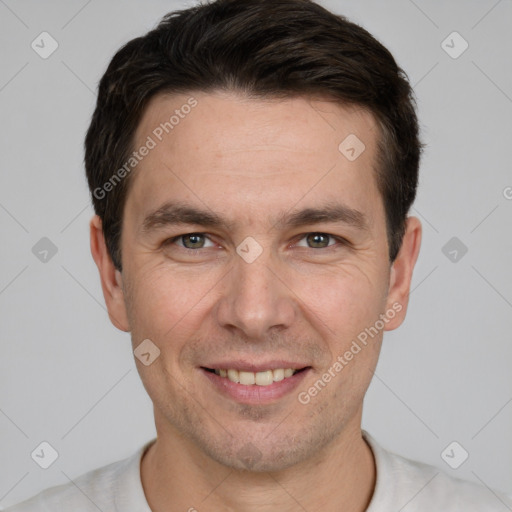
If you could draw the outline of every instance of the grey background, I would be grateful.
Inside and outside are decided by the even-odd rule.
[[[1,245],[0,262],[0,505],[7,506],[51,485],[65,483],[88,470],[128,456],[155,435],[151,403],[138,379],[128,335],[117,331],[108,320],[95,265],[89,253],[88,222],[92,214],[83,169],[83,138],[93,110],[96,84],[119,45],[151,29],[166,12],[193,2],[161,1],[28,1],[0,0],[0,135],[1,145],[0,206]],[[325,1],[321,4],[363,25],[390,49],[410,78],[417,94],[423,139],[428,145],[422,162],[419,195],[411,213],[420,217],[424,227],[422,249],[414,276],[410,307],[405,325],[385,335],[382,355],[366,400],[363,426],[385,447],[406,456],[432,464],[449,473],[512,493],[512,338],[512,239],[512,176],[509,152],[512,132],[511,1],[366,1]],[[57,450],[60,456],[48,470],[41,469],[29,455],[44,440]],[[451,469],[439,455],[454,440],[469,452],[469,458],[457,469]],[[46,61],[31,48],[31,42],[43,31],[48,31],[60,46]],[[455,60],[440,45],[455,30],[469,43],[469,48]],[[43,237],[48,237],[59,251],[45,263],[36,258],[31,248]],[[457,262],[450,261],[441,249],[455,236],[469,249]]]

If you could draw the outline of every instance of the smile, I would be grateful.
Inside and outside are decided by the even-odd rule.
[[[199,367],[202,373],[217,392],[238,402],[248,404],[257,404],[261,405],[271,403],[293,392],[312,370],[311,366],[299,368],[277,368],[264,370],[262,366],[251,372],[247,367],[243,370],[231,368],[215,368]]]
[[[241,371],[234,369],[220,369],[208,370],[213,372],[220,377],[229,379],[232,382],[244,385],[249,385],[268,386],[275,382],[279,382],[287,378],[291,377],[300,370],[289,368],[281,369],[268,370],[256,372],[246,371]]]

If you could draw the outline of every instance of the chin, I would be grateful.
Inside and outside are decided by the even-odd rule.
[[[279,432],[279,427],[273,432],[263,432],[251,435],[247,430],[231,437],[220,439],[213,435],[207,436],[201,435],[196,441],[196,445],[210,458],[221,465],[235,470],[259,473],[268,472],[280,472],[318,455],[325,442],[325,436],[312,435],[305,432]],[[280,426],[286,428],[285,424]]]
[[[298,463],[303,461],[304,455],[296,446],[293,452],[286,448],[277,449],[273,447],[260,448],[249,441],[242,444],[237,451],[219,453],[215,450],[209,454],[215,461],[229,468],[240,471],[248,471],[256,473],[277,472],[284,470]]]

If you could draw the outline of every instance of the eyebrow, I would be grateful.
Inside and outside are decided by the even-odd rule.
[[[142,233],[149,233],[164,227],[183,224],[198,225],[211,228],[222,228],[232,232],[234,223],[211,211],[205,210],[180,202],[167,202],[147,215],[144,219],[141,229]],[[279,229],[287,228],[295,228],[306,225],[325,223],[342,223],[362,231],[369,231],[369,223],[366,215],[360,211],[339,203],[328,203],[318,208],[308,208],[290,213],[286,212],[279,214],[272,226]]]

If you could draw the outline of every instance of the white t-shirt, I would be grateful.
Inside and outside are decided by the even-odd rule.
[[[372,449],[376,463],[376,484],[371,502],[366,512],[512,512],[512,497],[480,485],[455,478],[430,465],[407,459],[384,449],[363,429],[362,434]],[[129,458],[94,470],[83,475],[66,484],[47,489],[30,499],[7,509],[6,512],[101,512],[151,512],[144,493],[140,476],[140,461],[145,450],[152,444],[153,440],[143,446]]]

